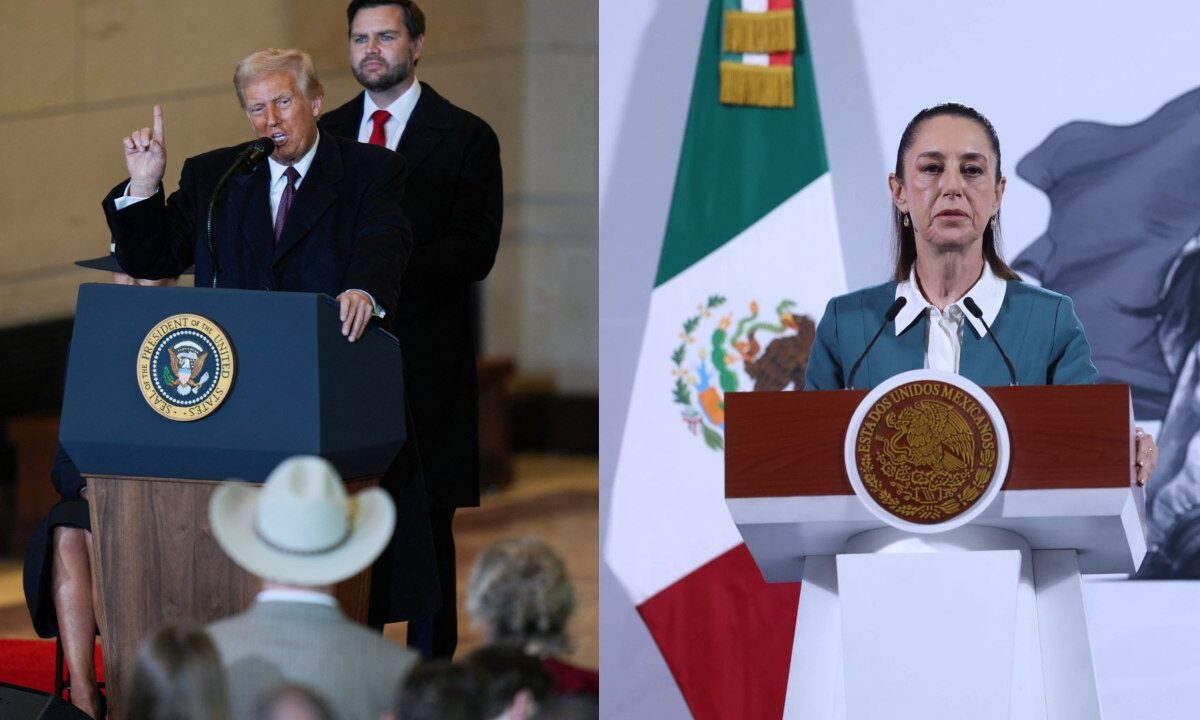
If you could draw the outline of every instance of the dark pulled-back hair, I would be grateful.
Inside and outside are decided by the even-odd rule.
[[[1000,143],[994,126],[984,115],[972,107],[957,102],[948,102],[923,109],[912,118],[902,134],[897,151],[895,173],[897,178],[904,180],[904,158],[913,145],[917,133],[924,122],[932,118],[944,116],[956,117],[970,120],[982,128],[988,137],[996,159],[995,170],[995,181],[998,186],[1002,177]],[[892,278],[898,283],[908,279],[916,258],[915,228],[903,226],[904,214],[893,203],[892,212],[895,265]],[[998,210],[993,221],[988,223],[983,234],[983,256],[996,275],[1004,280],[1016,280],[1020,277],[1000,256],[998,250],[1000,239],[1000,214]]]
[[[393,712],[397,720],[473,720],[484,717],[484,706],[482,680],[474,670],[445,660],[422,661],[405,678],[398,689],[393,704]]]
[[[485,645],[473,651],[462,659],[462,666],[474,672],[481,683],[481,694],[485,719],[501,716],[522,690],[527,690],[538,704],[547,698],[553,690],[553,680],[547,672],[542,661],[519,648],[497,645]]]
[[[352,0],[347,7],[348,32],[359,10],[369,8],[393,5],[401,7],[404,11],[406,28],[408,32],[410,40],[414,40],[425,33],[425,17],[419,6],[411,0]]]

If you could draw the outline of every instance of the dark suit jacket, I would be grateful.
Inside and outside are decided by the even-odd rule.
[[[262,161],[252,173],[235,175],[226,187],[214,218],[220,287],[325,293],[334,296],[349,288],[366,290],[389,313],[396,307],[401,283],[394,269],[404,267],[411,252],[411,231],[396,198],[403,191],[404,163],[394,155],[322,133],[312,165],[297,191],[278,248],[274,244],[270,211],[268,162]],[[210,287],[213,269],[208,249],[205,222],[210,194],[243,146],[215,150],[186,160],[183,167],[179,189],[163,202],[163,192],[117,212],[113,201],[124,193],[125,182],[112,189],[103,204],[120,265],[137,278],[161,278],[179,275],[194,261],[197,287]]]
[[[406,126],[397,151],[407,162],[409,173],[403,201],[404,212],[412,224],[414,246],[403,280],[395,326],[404,354],[414,417],[420,436],[419,450],[431,505],[446,507],[474,506],[479,503],[478,410],[472,284],[485,278],[493,266],[500,236],[503,206],[502,176],[497,137],[485,121],[443,99],[433,88],[422,82],[420,98]],[[363,94],[322,117],[322,128],[339,137],[357,139],[362,117]]]
[[[361,289],[371,294],[387,313],[382,325],[395,331],[392,324],[400,294],[401,274],[412,252],[411,230],[400,206],[405,174],[404,161],[394,153],[322,133],[312,165],[296,192],[278,247],[274,244],[269,198],[269,167],[265,160],[252,172],[231,178],[214,218],[219,287],[324,293],[335,296],[347,289]],[[205,225],[209,197],[218,181],[245,145],[208,152],[185,161],[178,190],[164,201],[162,192],[117,212],[113,201],[124,193],[125,182],[112,189],[103,204],[120,265],[137,278],[175,277],[194,262],[197,287],[211,286],[212,270]],[[392,543],[375,566],[371,600],[371,621],[376,625],[424,614],[440,606],[442,601],[425,496],[415,451],[416,435],[409,422],[409,440],[381,482],[395,500],[400,521]]]

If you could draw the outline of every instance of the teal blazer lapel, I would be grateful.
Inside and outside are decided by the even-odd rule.
[[[965,319],[966,325],[963,329],[963,339],[959,362],[959,374],[971,380],[982,387],[1009,385],[1009,377],[1007,369],[992,340],[978,334],[973,325]],[[996,337],[1005,347],[1006,352],[1011,352],[1001,335]],[[993,327],[993,332],[999,332],[997,328]]]
[[[1045,319],[1033,313],[1033,308],[1028,298],[1020,295],[1010,285],[1000,311],[991,327],[996,339],[1013,364],[1019,380],[1022,384],[1043,384],[1045,379],[1037,379],[1037,371],[1024,372],[1026,366],[1032,369],[1040,365],[1044,368],[1045,358],[1026,358],[1024,343],[1030,328],[1035,327],[1037,333],[1050,330],[1043,327]],[[959,373],[983,387],[1009,386],[1011,379],[1002,357],[993,340],[977,333],[973,325],[968,320],[963,332],[963,345],[960,356]]]
[[[924,358],[927,315],[923,314],[897,335],[892,324],[885,327],[874,347],[869,352],[860,373],[865,375],[856,379],[855,386],[861,388],[872,388],[893,375],[912,369],[924,367]],[[860,315],[863,319],[863,348],[870,342],[871,336],[877,331],[894,299],[895,285],[890,283],[886,287],[888,291],[877,293],[866,302]]]
[[[871,367],[869,375],[870,388],[892,376],[909,370],[923,368],[925,360],[925,341],[929,316],[924,312],[897,336],[891,326],[886,328],[867,359]],[[882,319],[885,308],[875,316]]]

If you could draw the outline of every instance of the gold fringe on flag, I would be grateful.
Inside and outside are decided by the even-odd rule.
[[[770,53],[796,50],[796,34],[794,10],[788,9],[762,12],[725,11],[724,16],[724,53]]]
[[[769,66],[749,65],[724,60],[720,64],[720,100],[721,104],[752,106],[774,108],[789,108],[795,106],[793,66]]]

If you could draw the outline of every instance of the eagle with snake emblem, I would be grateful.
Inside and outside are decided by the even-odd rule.
[[[921,400],[886,418],[886,425],[898,431],[886,440],[884,451],[892,465],[915,470],[909,478],[912,499],[921,502],[934,503],[942,501],[946,493],[953,493],[963,471],[969,471],[973,462],[975,446],[974,438],[965,420],[942,403],[932,400]]]

